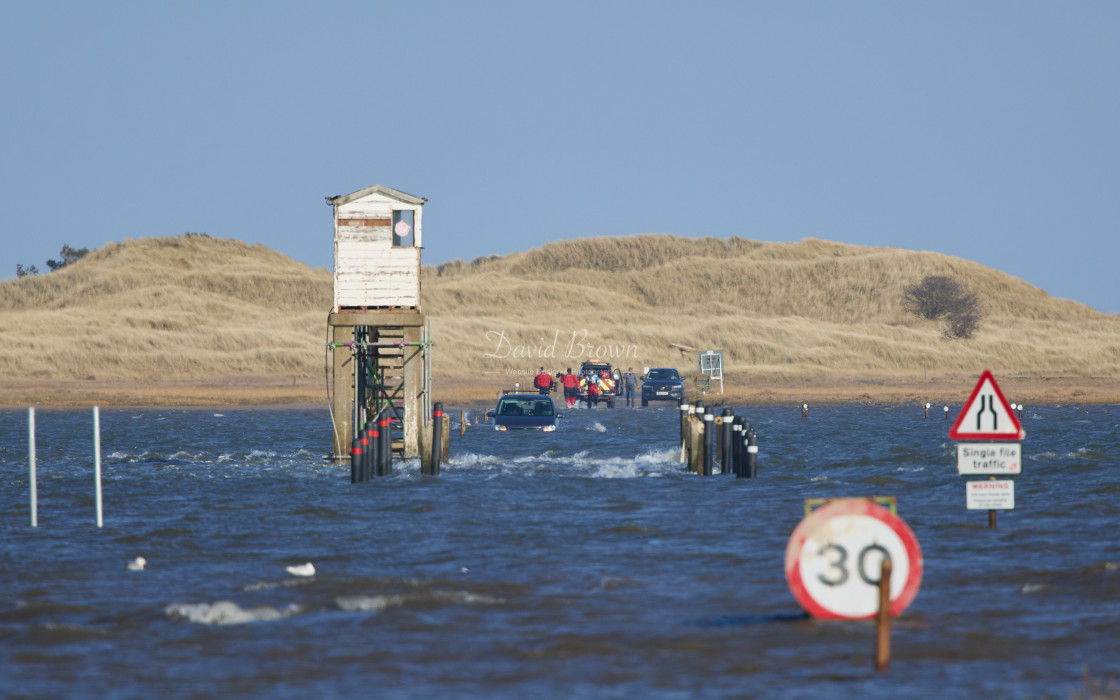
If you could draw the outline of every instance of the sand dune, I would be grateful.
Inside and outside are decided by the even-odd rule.
[[[1022,280],[972,262],[935,253],[853,246],[812,239],[794,243],[767,243],[738,238],[687,239],[663,234],[564,241],[521,253],[424,267],[421,300],[433,327],[435,390],[451,401],[489,400],[495,387],[508,385],[536,368],[563,369],[590,354],[606,354],[625,366],[674,366],[695,375],[695,357],[670,345],[724,350],[728,391],[748,399],[820,396],[901,400],[965,391],[985,367],[1008,381],[1039,383],[1034,395],[1065,400],[1111,400],[1120,375],[1120,319],[1050,295]],[[0,403],[87,403],[100,397],[107,403],[242,403],[322,400],[327,315],[332,301],[332,276],[264,247],[196,235],[110,243],[60,271],[0,282]],[[979,298],[984,320],[973,339],[946,339],[940,322],[920,320],[904,310],[901,299],[904,288],[931,274],[952,275]]]

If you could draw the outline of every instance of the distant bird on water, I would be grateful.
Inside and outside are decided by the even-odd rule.
[[[133,571],[143,571],[147,562],[145,558],[141,556],[127,563],[127,569]]]
[[[286,571],[290,574],[296,576],[301,576],[306,577],[313,576],[316,572],[314,565],[310,561],[302,565],[287,566]]]

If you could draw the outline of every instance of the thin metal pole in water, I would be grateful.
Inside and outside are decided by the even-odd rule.
[[[30,492],[30,518],[32,527],[37,527],[37,496],[36,463],[35,420],[35,409],[31,406],[28,411],[29,427],[29,470]]]
[[[96,518],[97,527],[101,528],[103,524],[102,497],[101,470],[101,456],[100,433],[99,406],[93,406],[93,420],[95,463],[95,496]]]

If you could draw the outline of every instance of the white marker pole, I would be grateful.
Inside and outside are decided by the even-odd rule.
[[[35,409],[31,406],[28,411],[29,429],[29,470],[30,492],[30,515],[32,527],[37,527],[37,495],[36,472],[36,454],[35,431]]]
[[[99,408],[94,405],[93,412],[94,446],[95,458],[95,489],[96,519],[97,527],[101,528],[103,523],[102,514],[102,501],[100,439]]]

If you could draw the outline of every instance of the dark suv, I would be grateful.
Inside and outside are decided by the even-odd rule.
[[[683,399],[684,385],[677,368],[650,368],[643,379],[641,394],[641,400],[642,406],[648,406],[650,401],[672,401],[679,404]]]

